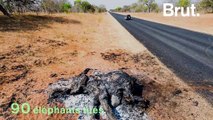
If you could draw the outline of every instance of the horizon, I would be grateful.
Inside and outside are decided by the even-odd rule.
[[[113,0],[85,0],[87,1],[94,5],[100,6],[98,5],[103,5],[105,6],[107,10],[114,9],[117,7],[123,7],[125,5],[130,5],[138,1],[139,0],[115,0],[117,1]],[[161,6],[162,4],[162,3],[166,2],[169,3],[169,1],[167,0],[155,0],[155,2]],[[200,1],[198,0],[191,0],[192,3]],[[72,3],[70,4],[74,4],[74,1],[76,0],[68,0]],[[172,0],[175,1],[179,1],[177,0]]]

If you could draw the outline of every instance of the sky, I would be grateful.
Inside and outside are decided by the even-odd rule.
[[[108,10],[111,9],[113,9],[117,7],[121,7],[125,5],[131,5],[131,4],[136,2],[139,0],[86,0],[92,4],[97,5],[97,6],[100,5],[105,5]],[[154,0],[159,4],[161,4],[166,1],[177,1],[175,0]],[[73,5],[74,1],[75,0],[70,0]],[[198,0],[191,0],[192,2],[196,1],[200,1]]]
[[[139,0],[86,0],[92,4],[97,5],[101,5],[101,4],[106,6],[107,9],[110,10],[108,9],[113,9],[119,6],[121,7],[125,5],[129,5],[138,1]],[[73,1],[75,0],[70,0],[73,5]]]

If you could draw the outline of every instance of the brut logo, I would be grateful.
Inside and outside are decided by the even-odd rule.
[[[197,14],[195,13],[196,9],[195,5],[193,4],[192,3],[190,7],[183,8],[185,7],[174,7],[173,4],[169,3],[164,3],[163,6],[163,15],[166,16],[178,16],[179,12],[180,12],[181,16],[185,17],[192,16],[197,17],[195,16],[200,16],[200,15],[198,12]]]

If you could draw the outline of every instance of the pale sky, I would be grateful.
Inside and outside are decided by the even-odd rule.
[[[111,9],[113,9],[117,7],[123,7],[125,5],[131,5],[131,4],[136,2],[139,0],[85,0],[91,3],[91,4],[98,5],[96,6],[103,4],[101,5],[105,5],[108,10]],[[176,0],[155,0],[157,3],[162,4],[162,3],[168,1],[166,2],[171,1],[178,1]],[[68,0],[73,4],[74,2],[73,1],[75,0]],[[196,1],[200,1],[198,0],[191,0],[192,2]]]
[[[101,4],[106,6],[107,9],[110,10],[108,9],[113,9],[119,6],[121,7],[125,5],[129,5],[133,3],[137,2],[137,0],[86,0],[92,4],[97,5],[101,5]],[[73,1],[75,0],[70,0],[73,5]]]

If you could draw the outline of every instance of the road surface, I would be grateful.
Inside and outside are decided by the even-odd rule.
[[[210,103],[213,103],[213,36],[211,35],[201,33],[188,30],[181,28],[175,27],[153,22],[144,20],[143,19],[133,18],[133,20],[128,21],[123,18],[126,16],[115,13],[109,13],[123,26],[138,40],[150,51],[156,56],[169,68],[177,75],[181,78],[187,83],[191,85],[195,85],[196,87],[209,88],[205,90],[198,89],[197,92],[204,96]]]

